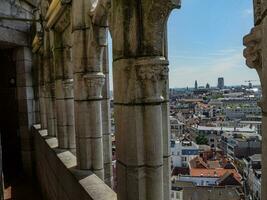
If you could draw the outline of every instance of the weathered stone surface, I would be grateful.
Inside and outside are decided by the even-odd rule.
[[[114,89],[115,118],[116,130],[116,148],[118,163],[117,171],[118,183],[118,200],[135,199],[169,199],[170,189],[170,182],[168,181],[163,184],[163,177],[170,178],[170,162],[162,160],[169,155],[169,127],[168,118],[169,114],[168,105],[168,63],[166,47],[166,23],[171,10],[180,6],[180,0],[172,1],[168,0],[160,1],[145,0],[137,1],[131,0],[126,2],[121,0],[116,0],[112,2],[112,21],[111,30],[113,41],[113,67]],[[142,170],[139,166],[144,166]]]
[[[107,44],[107,1],[86,1],[82,0],[73,2],[72,7],[72,36],[74,41],[73,46],[74,86],[75,114],[75,121],[77,144],[77,160],[79,169],[90,169],[102,179],[104,179],[103,142],[101,102],[103,98],[102,91],[105,81],[105,76],[103,73],[103,54],[105,47]]]
[[[267,149],[265,143],[267,143],[266,134],[264,131],[266,130],[267,122],[266,118],[267,112],[267,78],[266,74],[267,68],[267,60],[266,56],[267,50],[266,46],[267,42],[267,23],[266,12],[267,4],[266,0],[254,0],[254,18],[255,26],[248,35],[245,36],[243,41],[246,47],[244,51],[244,56],[246,59],[246,64],[251,68],[256,69],[260,79],[262,90],[262,98],[259,103],[259,105],[262,109],[263,118],[262,119],[262,128],[263,132],[262,136],[262,155],[267,154]],[[261,193],[261,199],[267,199],[267,192],[266,188],[267,184],[267,159],[263,155],[262,159],[262,175],[261,188],[262,186]]]
[[[58,199],[71,200],[81,199],[86,200],[117,200],[115,192],[110,189],[106,184],[90,171],[84,170],[77,170],[76,167],[77,163],[76,158],[71,152],[61,149],[57,149],[57,139],[55,138],[46,139],[41,136],[36,129],[33,130],[34,138],[35,154],[34,154],[36,162],[36,169],[39,182],[42,187],[42,192],[44,197],[53,200],[60,200]]]

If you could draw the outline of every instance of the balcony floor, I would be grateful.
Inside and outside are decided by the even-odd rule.
[[[12,182],[6,189],[5,187],[4,196],[4,200],[42,200],[41,195],[38,188],[35,186],[38,185],[29,179],[29,178],[22,177],[17,180],[13,181]]]

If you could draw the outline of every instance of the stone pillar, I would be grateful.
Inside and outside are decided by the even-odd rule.
[[[44,36],[44,54],[43,58],[44,78],[44,83],[45,87],[44,96],[46,108],[47,126],[48,131],[48,135],[53,137],[57,135],[56,121],[55,102],[55,69],[53,63],[53,59],[52,61],[53,56],[51,48],[51,32],[47,31],[45,31]]]
[[[20,47],[15,50],[14,60],[16,61],[16,69],[17,89],[18,107],[19,125],[19,129],[21,145],[21,154],[24,171],[29,175],[33,174],[32,173],[32,166],[33,150],[32,143],[31,126],[35,123],[34,118],[34,96],[33,92],[32,69],[32,56],[30,48],[26,47]]]
[[[165,0],[161,1],[143,0],[137,2],[133,0],[126,1],[114,0],[113,3],[112,29],[113,47],[113,70],[116,140],[118,192],[118,200],[163,200],[168,199],[170,191],[170,181],[168,179],[170,173],[169,150],[168,95],[168,62],[165,50],[165,27],[170,11],[179,6],[179,1],[173,1]]]
[[[109,75],[109,68],[108,47],[105,47],[103,55],[103,72],[105,76],[105,81],[102,92],[103,100],[101,104],[102,112],[102,122],[103,138],[103,142],[104,162],[104,170],[105,174],[104,175],[105,183],[111,187],[113,187],[113,183],[112,185],[113,180],[112,159],[112,143],[111,134],[110,107],[110,96]]]
[[[34,118],[33,120],[35,124],[40,124],[40,105],[39,105],[40,103],[39,98],[40,100],[39,91],[39,81],[40,83],[39,76],[39,58],[38,54],[33,54],[33,65],[32,69],[33,85],[34,95],[33,108]]]
[[[62,40],[62,33],[55,32],[54,47],[53,53],[54,63],[56,71],[55,82],[56,90],[55,94],[56,98],[57,126],[57,136],[58,140],[59,148],[63,149],[67,149],[75,154],[76,148],[75,138],[74,123],[74,108],[73,85],[73,76],[72,65],[70,59],[70,47],[64,44]]]
[[[39,96],[40,110],[40,114],[41,128],[43,129],[47,129],[47,124],[46,107],[45,89],[44,74],[43,56],[40,52],[38,55],[39,77]]]
[[[164,99],[164,101],[162,105],[162,111],[163,137],[163,167],[164,187],[164,199],[171,199],[170,195],[171,187],[171,159],[170,138],[170,122],[169,118],[170,114],[169,95],[169,78],[168,76],[165,82],[163,82],[163,88],[162,92]],[[167,24],[165,25],[164,38],[164,55],[167,59],[168,57],[168,49],[167,28]]]
[[[75,125],[76,139],[77,164],[79,169],[93,171],[96,175],[102,179],[104,179],[103,146],[101,101],[103,101],[102,90],[105,80],[105,76],[102,71],[103,53],[104,49],[107,44],[107,26],[105,17],[106,15],[106,8],[105,1],[100,1],[96,4],[86,0],[72,1],[72,25],[73,45],[74,84]]]
[[[246,63],[250,68],[254,68],[257,72],[259,76],[261,84],[262,90],[262,98],[258,105],[262,108],[262,165],[261,188],[261,199],[267,199],[267,156],[263,156],[267,154],[267,93],[267,35],[267,19],[266,15],[267,7],[267,0],[254,0],[254,24],[255,26],[248,35],[244,37],[244,45],[246,48],[244,51],[244,56],[246,59]]]

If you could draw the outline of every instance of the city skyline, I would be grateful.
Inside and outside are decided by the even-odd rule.
[[[174,11],[170,17],[168,25],[169,54],[170,66],[170,87],[185,87],[193,85],[194,81],[198,80],[199,85],[204,85],[208,82],[212,85],[217,85],[217,77],[224,77],[225,81],[228,85],[237,85],[246,84],[244,80],[259,80],[255,70],[249,69],[245,64],[245,60],[243,56],[243,36],[247,34],[253,25],[253,10],[252,1],[237,0],[235,1],[227,0],[215,2],[211,0],[204,0],[202,1],[194,0],[183,1],[182,9]],[[253,84],[260,84],[258,81]]]

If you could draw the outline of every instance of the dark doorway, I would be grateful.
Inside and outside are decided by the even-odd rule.
[[[8,187],[19,175],[22,168],[20,156],[20,142],[19,135],[18,108],[18,104],[16,96],[16,64],[13,59],[13,49],[2,49],[0,52],[0,128],[2,151],[2,159],[5,187]]]

